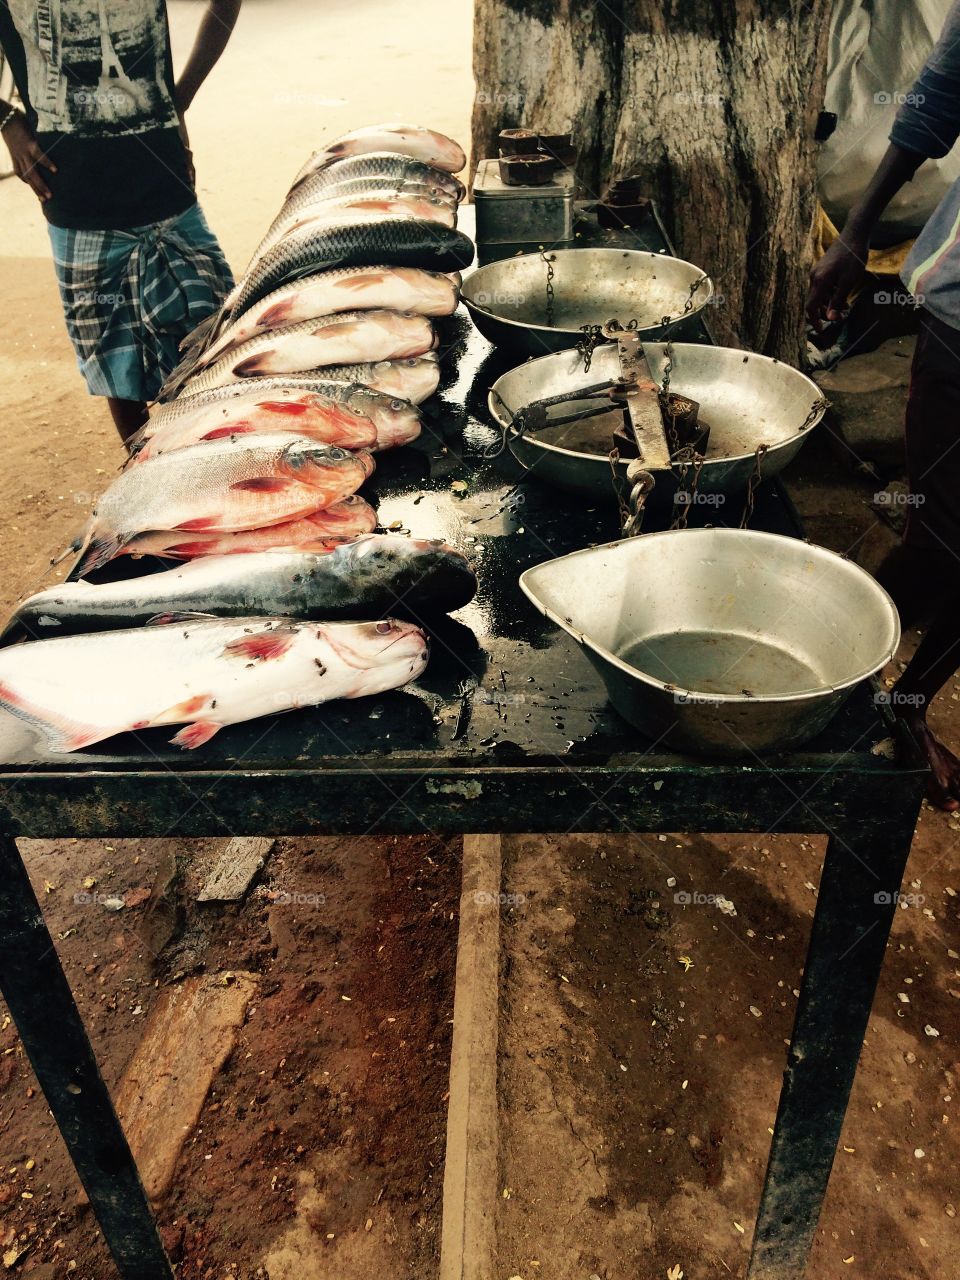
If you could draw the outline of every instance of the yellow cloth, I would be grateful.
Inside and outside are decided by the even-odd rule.
[[[872,273],[882,275],[899,276],[906,258],[915,241],[911,239],[884,249],[870,249],[866,268]],[[818,218],[814,234],[814,249],[815,261],[820,259],[835,240],[839,238],[839,232],[823,208],[818,205]]]

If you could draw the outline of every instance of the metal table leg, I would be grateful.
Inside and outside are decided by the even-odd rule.
[[[821,875],[818,899],[753,1244],[747,1280],[801,1280],[813,1240],[863,1042],[918,813],[912,806],[908,812],[895,812],[830,837]]]
[[[173,1273],[159,1237],[158,1230],[135,1163],[100,1072],[80,1016],[14,839],[0,836],[0,988],[123,1280],[173,1280]]]

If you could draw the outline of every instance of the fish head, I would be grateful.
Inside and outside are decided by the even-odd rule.
[[[280,469],[294,478],[308,484],[317,472],[328,473],[332,467],[336,469],[354,467],[357,462],[357,455],[339,446],[324,444],[305,438],[297,438],[283,447]]]
[[[356,671],[357,677],[348,696],[357,697],[395,687],[418,677],[425,669],[429,660],[429,641],[425,632],[416,624],[395,619],[385,619],[375,622],[319,626],[316,637],[327,644],[344,664]]]
[[[378,389],[389,395],[408,400],[414,405],[431,396],[439,384],[440,371],[436,358],[413,357],[397,360],[380,362],[373,367],[372,375]]]
[[[412,440],[420,433],[421,419],[418,409],[409,400],[369,391],[360,391],[350,398],[350,407],[370,418],[377,431],[378,443],[383,444],[398,440]]]

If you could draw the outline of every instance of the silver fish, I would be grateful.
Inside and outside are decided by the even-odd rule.
[[[210,557],[157,573],[95,585],[83,581],[58,585],[33,595],[18,607],[4,635],[22,631],[34,639],[145,625],[160,614],[202,611],[219,617],[284,616],[300,619],[368,619],[399,614],[413,616],[457,610],[474,598],[477,581],[465,556],[440,541],[409,539],[398,535],[368,534],[325,554],[272,551]]]
[[[0,706],[44,733],[49,750],[59,753],[79,750],[123,732],[179,724],[187,725],[171,741],[180,747],[196,748],[209,741],[223,726],[339,698],[355,698],[400,687],[421,674],[428,660],[429,644],[422,630],[411,622],[299,623],[283,617],[226,620],[193,615],[164,625],[36,641],[7,647],[0,654]]]
[[[422,126],[400,123],[388,123],[361,128],[342,135],[314,154],[297,175],[295,184],[313,172],[344,158],[382,150],[391,150],[451,173],[459,172],[466,166],[466,157],[462,148],[454,140],[443,134]]]

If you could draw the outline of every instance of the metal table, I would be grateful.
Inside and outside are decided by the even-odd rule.
[[[228,728],[193,754],[168,746],[169,730],[144,731],[66,757],[47,754],[27,724],[0,717],[0,987],[122,1276],[129,1280],[171,1280],[172,1274],[136,1169],[17,847],[16,838],[511,832],[803,832],[829,836],[752,1253],[751,1280],[802,1276],[827,1184],[927,775],[870,750],[891,733],[869,686],[862,686],[820,739],[789,755],[718,764],[672,754],[628,728],[607,703],[601,683],[573,641],[536,613],[516,586],[520,571],[546,558],[617,536],[616,506],[583,509],[577,500],[523,479],[508,460],[485,457],[498,436],[486,419],[485,388],[510,364],[457,315],[446,334],[458,357],[448,385],[430,408],[430,431],[417,445],[383,457],[371,484],[384,526],[399,521],[419,536],[441,536],[471,553],[480,576],[477,600],[435,629],[432,661],[415,694],[398,692]],[[782,489],[766,484],[759,489],[752,526],[799,535],[797,518]],[[652,245],[665,243],[653,222],[644,232]]]

